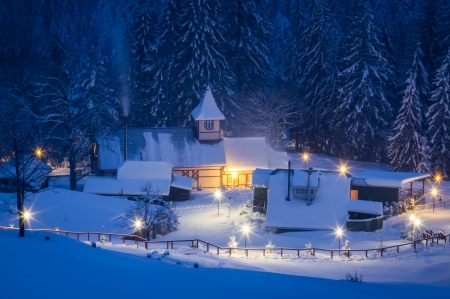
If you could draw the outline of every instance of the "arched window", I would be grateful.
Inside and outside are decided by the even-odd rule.
[[[214,127],[214,121],[205,121],[204,124],[204,128],[207,130],[212,130]]]

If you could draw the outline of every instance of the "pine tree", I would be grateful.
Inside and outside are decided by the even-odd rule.
[[[394,123],[393,136],[390,140],[389,154],[393,171],[429,172],[429,158],[427,154],[427,141],[423,134],[422,125],[422,109],[426,107],[420,100],[420,96],[428,96],[429,86],[427,81],[428,75],[420,59],[423,54],[418,46],[413,57],[411,68],[408,72],[408,78],[406,81],[406,87],[401,107],[398,115]]]
[[[220,94],[216,98],[218,105],[225,114],[227,114],[227,107],[224,107],[223,96],[231,94],[230,88],[231,84],[232,76],[230,76],[229,67],[224,55],[225,41],[223,37],[224,28],[222,20],[219,14],[220,8],[220,4],[218,0],[199,0],[197,1],[188,2],[181,17],[182,25],[180,35],[179,44],[180,50],[176,58],[176,67],[179,74],[177,81],[175,83],[177,102],[176,121],[178,125],[184,126],[188,124],[190,119],[189,115],[193,108],[197,105],[204,94],[208,85],[215,94]]]
[[[152,126],[152,118],[150,101],[151,95],[150,91],[153,81],[149,72],[144,72],[145,64],[146,66],[156,53],[156,35],[157,15],[153,7],[144,6],[138,9],[135,16],[134,29],[133,62],[133,69],[132,73],[133,79],[133,103],[131,116],[135,125],[144,126]]]
[[[424,59],[423,63],[429,75],[429,82],[431,82],[437,67],[437,59],[439,58],[438,49],[438,42],[436,34],[437,26],[437,22],[438,0],[420,0],[421,6],[420,16],[421,40],[421,44],[423,45]]]
[[[330,78],[333,74],[332,59],[332,45],[331,14],[323,0],[313,0],[310,5],[308,18],[303,33],[300,62],[302,66],[301,89],[302,96],[301,99],[304,104],[305,110],[302,120],[302,128],[301,135],[304,146],[316,152],[323,151],[324,146],[326,126],[325,111],[327,110],[329,102],[329,88],[328,83]]]
[[[341,83],[339,102],[334,112],[334,124],[342,134],[342,143],[347,149],[350,157],[366,160],[379,160],[384,157],[392,114],[392,109],[387,97],[386,82],[391,72],[391,68],[387,59],[383,56],[384,46],[378,39],[378,30],[373,23],[373,17],[367,0],[358,0],[356,4],[355,13],[351,19],[350,28],[353,28],[349,33],[343,50],[346,55],[341,58],[341,71],[339,75]]]
[[[436,72],[435,78],[433,83],[434,87],[432,92],[430,101],[433,103],[430,107],[426,116],[429,124],[428,132],[430,149],[430,156],[432,163],[432,169],[435,173],[439,173],[447,179],[450,177],[450,157],[448,154],[448,150],[450,147],[450,137],[448,129],[450,126],[450,112],[449,108],[450,104],[450,47],[446,56],[441,66]]]
[[[179,43],[181,24],[179,12],[182,7],[182,0],[166,0],[164,3],[162,13],[157,27],[159,36],[156,47],[156,53],[148,62],[144,67],[144,72],[148,73],[153,83],[148,90],[144,91],[150,95],[150,102],[144,102],[142,109],[146,110],[150,109],[152,120],[149,126],[175,126],[177,117],[178,101],[174,86],[178,76],[178,72],[175,67],[175,59],[180,51]]]
[[[255,91],[258,88],[266,85],[269,74],[270,68],[268,57],[269,55],[267,44],[270,33],[270,26],[267,19],[268,14],[261,0],[234,0],[232,1],[227,1],[227,30],[226,39],[229,44],[229,53],[227,53],[228,62],[235,78],[233,91],[238,95],[243,92]]]

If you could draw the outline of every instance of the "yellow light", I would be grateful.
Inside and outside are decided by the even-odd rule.
[[[410,217],[409,218],[412,223],[415,219],[415,215],[410,215]]]
[[[42,150],[39,148],[37,148],[35,152],[36,156],[39,158],[41,158],[42,154]]]
[[[341,236],[343,232],[341,228],[337,228],[335,231],[336,234],[339,238]]]
[[[437,189],[435,188],[433,188],[431,192],[433,196],[436,196],[437,194]]]
[[[340,168],[340,172],[343,174],[347,173],[346,172],[346,167],[345,166],[341,166]]]
[[[26,221],[27,220],[29,219],[31,215],[29,211],[25,211],[23,215]]]
[[[221,192],[220,191],[216,191],[215,194],[216,199],[220,199],[221,197]]]
[[[416,218],[414,221],[415,226],[419,226],[421,223],[420,219]]]
[[[248,226],[249,225],[245,225],[243,228],[243,230],[244,234],[248,234],[248,233],[250,230]]]
[[[237,173],[235,172],[232,173],[232,177],[234,180],[237,176]]]
[[[305,153],[303,155],[303,160],[307,161],[306,160],[308,159],[308,155],[309,154]]]
[[[142,228],[142,224],[141,220],[137,219],[136,219],[134,223],[134,226],[139,229],[141,226]]]
[[[436,175],[435,179],[438,183],[441,179],[440,175]]]

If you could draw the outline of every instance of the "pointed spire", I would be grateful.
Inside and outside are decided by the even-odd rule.
[[[195,121],[204,120],[225,120],[225,117],[217,106],[215,100],[209,87],[208,86],[204,97],[196,108],[194,108],[191,114]]]

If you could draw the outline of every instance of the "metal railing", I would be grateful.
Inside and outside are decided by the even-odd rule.
[[[265,247],[251,248],[243,247],[224,247],[199,239],[174,240],[156,241],[147,241],[146,239],[136,235],[108,233],[100,232],[77,232],[48,229],[36,229],[31,231],[51,232],[64,235],[68,237],[74,236],[78,241],[95,240],[100,242],[105,240],[112,244],[113,239],[119,238],[122,242],[122,244],[126,244],[126,241],[133,241],[138,248],[140,242],[144,244],[145,249],[149,251],[149,247],[158,244],[165,244],[166,249],[174,249],[174,244],[184,243],[193,248],[200,248],[206,245],[206,252],[213,252],[217,254],[226,253],[230,255],[243,251],[247,258],[250,252],[261,252],[264,258],[268,252],[282,255],[295,253],[300,258],[300,252],[306,252],[310,255],[315,257],[317,253],[326,253],[332,260],[336,252],[341,256],[341,251],[345,256],[349,257],[354,253],[360,252],[364,253],[366,258],[370,252],[380,253],[381,258],[388,250],[395,249],[397,254],[400,253],[400,247],[409,246],[413,245],[415,252],[417,249],[417,244],[424,242],[426,247],[430,242],[439,244],[442,240],[447,244],[447,237],[450,243],[450,234],[445,234],[439,231],[436,235],[425,237],[409,242],[401,244],[379,248],[369,249],[334,249],[312,248],[290,248],[278,247],[269,249]],[[0,229],[11,230],[16,230],[19,228],[4,227],[0,225]]]

